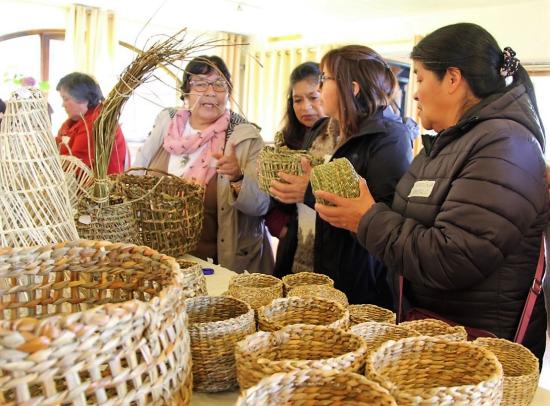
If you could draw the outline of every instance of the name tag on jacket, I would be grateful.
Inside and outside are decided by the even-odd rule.
[[[408,196],[409,197],[429,197],[433,189],[435,184],[435,180],[420,180],[415,182]]]

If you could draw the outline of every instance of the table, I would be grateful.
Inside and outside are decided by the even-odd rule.
[[[205,275],[209,295],[220,295],[226,291],[230,280],[236,273],[220,266],[209,263],[203,260],[187,254],[184,258],[187,260],[197,262],[203,267],[208,267],[214,269],[213,275]],[[232,392],[210,393],[205,393],[193,392],[191,406],[229,406],[234,404],[238,397],[238,391],[230,391]],[[532,402],[531,406],[550,406],[550,391],[539,387]],[[550,365],[546,366],[544,368],[550,368]]]

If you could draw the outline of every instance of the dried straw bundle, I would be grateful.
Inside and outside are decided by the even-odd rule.
[[[47,112],[47,101],[39,89],[25,88],[13,93],[7,104],[6,112],[0,128],[0,246],[23,247],[46,244],[77,239],[78,237],[73,218],[68,190],[51,129],[49,118]]]

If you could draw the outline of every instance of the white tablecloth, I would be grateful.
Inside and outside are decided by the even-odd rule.
[[[209,295],[219,295],[226,292],[230,278],[237,273],[229,270],[218,265],[211,264],[198,258],[189,255],[185,255],[187,260],[198,262],[204,267],[208,267],[214,269],[214,274],[206,276],[207,287]],[[194,392],[192,397],[191,406],[229,406],[234,404],[238,397],[238,391],[233,392],[211,393],[204,393]],[[532,402],[532,406],[550,406],[550,391],[545,389],[539,388]]]

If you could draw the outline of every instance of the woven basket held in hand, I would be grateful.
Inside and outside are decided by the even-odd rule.
[[[345,158],[338,158],[333,161],[317,166],[312,169],[310,180],[313,192],[320,190],[328,192],[347,198],[356,198],[360,196],[359,185],[359,177],[350,161]],[[323,199],[316,198],[317,203],[328,205],[329,203]]]
[[[151,247],[167,255],[179,257],[194,250],[199,240],[202,229],[204,206],[203,202],[204,194],[204,187],[158,170],[147,170],[148,175],[140,176],[125,173],[115,177],[115,189],[121,194],[132,200],[134,214],[140,230],[143,244]],[[145,168],[134,168],[130,170],[141,170]]]
[[[357,305],[350,305],[348,309],[350,313],[350,321],[352,325],[371,321],[375,322],[395,324],[396,322],[396,314],[390,310],[371,304],[359,304]]]
[[[242,390],[257,384],[264,377],[279,372],[286,372],[298,369],[302,370],[311,368],[318,369],[328,372],[361,372],[364,365],[367,347],[365,342],[361,337],[342,330],[323,326],[303,325],[298,324],[273,332],[259,332],[249,336],[238,343],[235,349],[238,382]]]
[[[193,365],[193,388],[198,391],[213,392],[229,390],[237,385],[234,352],[236,343],[248,335],[255,332],[255,322],[253,310],[245,303],[232,297],[216,296],[201,296],[188,299],[186,302],[189,319],[189,331],[191,338],[191,342]]]
[[[525,406],[530,405],[536,391],[538,385],[539,375],[539,363],[537,358],[528,349],[521,345],[507,340],[495,338],[478,338],[472,343],[485,348],[494,353],[502,365],[504,374],[504,380],[502,406]]]
[[[295,175],[303,175],[303,171],[301,163],[302,156],[311,162],[313,159],[312,155],[303,150],[293,150],[283,146],[282,147],[264,146],[259,155],[257,164],[258,176],[258,182],[260,189],[268,193],[271,185],[271,180],[280,180],[278,173],[283,172]]]
[[[369,354],[377,349],[384,343],[390,340],[397,340],[410,337],[418,336],[419,334],[415,332],[411,329],[407,329],[394,324],[370,321],[354,325],[350,329],[351,332],[360,336],[365,339],[368,347],[368,354]]]
[[[254,310],[260,307],[271,303],[273,299],[280,298],[283,296],[283,285],[281,280],[270,275],[256,273],[251,274],[241,274],[233,276],[230,281],[227,293],[228,295],[244,301],[250,305]]]
[[[182,276],[182,293],[185,298],[189,298],[199,296],[204,296],[208,294],[207,291],[206,279],[202,270],[202,267],[197,263],[180,258],[176,260],[178,262]]]
[[[236,406],[279,406],[293,404],[323,406],[335,405],[374,406],[397,406],[394,399],[385,388],[361,375],[351,372],[334,374],[321,370],[308,369],[292,371],[285,373],[278,373],[262,379],[258,384],[246,390],[237,401]]]
[[[0,351],[2,358],[0,365],[0,404],[57,405],[121,404],[150,405],[189,405],[192,385],[190,343],[184,302],[181,297],[181,283],[177,262],[147,247],[82,240],[49,246],[20,249],[0,248],[0,280],[14,287],[0,289]]]
[[[451,341],[463,341],[467,340],[467,333],[464,327],[460,326],[452,326],[440,320],[434,319],[422,319],[404,322],[399,324],[401,327],[411,329],[421,335],[435,337]]]
[[[503,370],[495,355],[490,351],[467,342],[453,342],[432,337],[420,336],[385,342],[367,358],[366,376],[389,390],[399,405],[499,405],[502,398]]]
[[[259,330],[268,331],[274,331],[282,328],[287,325],[298,324],[320,325],[347,330],[349,327],[349,313],[344,306],[331,300],[313,297],[286,297],[288,298],[276,299],[270,304],[259,308],[257,312]]]
[[[348,306],[348,300],[346,295],[341,291],[332,287],[324,285],[301,285],[303,286],[298,286],[292,289],[288,292],[287,297],[297,296],[302,297],[314,297],[321,298],[338,302],[344,306]]]
[[[285,294],[295,287],[305,285],[324,285],[332,287],[334,286],[334,281],[329,277],[325,275],[311,272],[298,272],[300,273],[286,275],[282,278]]]

